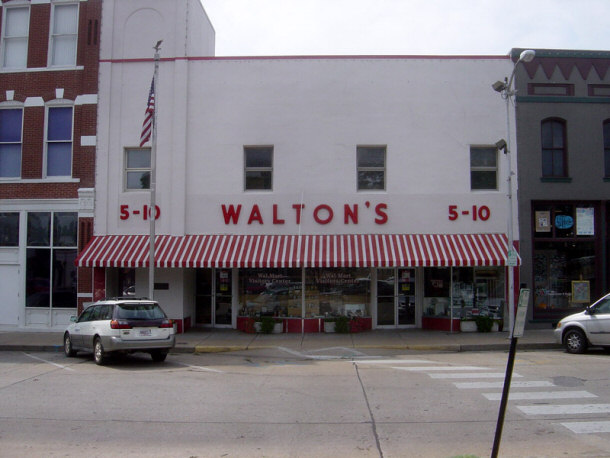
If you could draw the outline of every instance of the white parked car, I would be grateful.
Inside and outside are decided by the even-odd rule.
[[[94,303],[82,312],[79,317],[71,316],[71,322],[64,334],[64,351],[67,357],[75,356],[78,351],[92,352],[97,365],[103,365],[111,354],[121,352],[125,353],[144,352],[149,353],[154,361],[161,362],[165,360],[169,350],[175,346],[175,334],[172,320],[169,320],[157,302],[144,299],[128,299],[105,300]]]
[[[569,353],[584,353],[589,346],[603,346],[606,350],[610,349],[610,294],[608,294],[589,306],[582,312],[571,315],[564,318],[559,322],[554,332],[555,336],[557,342],[564,345],[566,349]]]

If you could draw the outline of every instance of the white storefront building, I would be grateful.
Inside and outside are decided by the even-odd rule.
[[[152,46],[163,39],[156,95],[157,112],[155,297],[180,327],[219,326],[247,329],[252,320],[267,315],[276,317],[286,332],[320,331],[324,318],[347,316],[361,328],[406,327],[453,329],[461,316],[484,314],[500,319],[506,304],[507,163],[494,144],[507,135],[505,104],[490,84],[512,72],[512,62],[505,56],[424,56],[214,57],[214,31],[199,1],[110,1],[105,1],[102,20],[94,237],[77,261],[83,275],[93,275],[91,299],[134,292],[136,296],[148,296],[148,264],[150,143],[139,148],[141,125],[154,67]]]

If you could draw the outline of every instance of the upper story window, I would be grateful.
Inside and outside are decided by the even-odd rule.
[[[29,6],[23,7],[4,8],[2,34],[2,67],[9,69],[24,69],[27,65],[28,38],[29,28]]]
[[[124,190],[135,190],[150,189],[151,157],[151,147],[146,147],[144,148],[125,148],[125,162],[124,185]]]
[[[244,147],[244,190],[272,190],[273,166],[273,146]]]
[[[481,147],[470,147],[470,154],[471,184],[471,190],[497,190],[497,177],[498,171],[497,162],[498,151],[495,146],[483,146]]]
[[[357,190],[385,190],[386,150],[386,146],[357,146]]]
[[[52,106],[47,109],[46,161],[46,176],[72,176],[72,134],[73,108],[70,106]]]
[[[541,126],[542,165],[542,176],[545,178],[564,178],[568,176],[567,165],[567,153],[566,124],[564,120],[558,119],[547,119],[542,121]]]
[[[610,178],[610,119],[606,119],[604,122],[604,178]]]
[[[77,38],[78,32],[78,4],[53,4],[53,10],[51,22],[50,49],[50,54],[49,58],[50,66],[72,66],[76,65]]]
[[[19,108],[17,109],[0,109],[0,178],[13,178],[21,176],[22,127],[23,109]]]

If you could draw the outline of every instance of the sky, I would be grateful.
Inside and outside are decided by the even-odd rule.
[[[441,0],[200,0],[216,31],[216,56],[338,55],[507,55],[511,48],[536,48],[594,50],[610,50],[610,0]]]

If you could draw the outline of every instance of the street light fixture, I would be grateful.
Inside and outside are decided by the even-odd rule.
[[[517,257],[514,247],[513,224],[513,204],[512,199],[513,189],[512,179],[513,175],[510,151],[511,132],[510,131],[510,100],[517,93],[513,86],[513,81],[518,66],[520,62],[531,62],[535,56],[535,50],[525,50],[520,53],[519,59],[515,63],[511,74],[509,78],[505,78],[504,82],[498,81],[492,84],[492,88],[499,93],[506,102],[506,130],[507,134],[506,141],[501,140],[496,143],[496,147],[503,150],[507,158],[507,183],[508,189],[507,196],[508,200],[507,233],[508,242],[507,253],[508,279],[508,295],[509,331],[512,338],[515,316],[514,269],[517,263]]]

